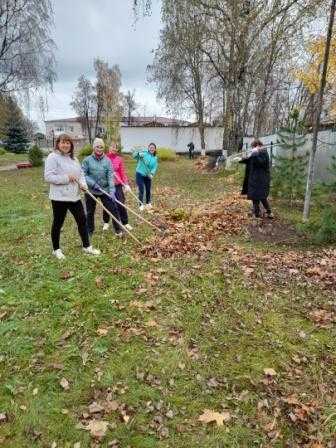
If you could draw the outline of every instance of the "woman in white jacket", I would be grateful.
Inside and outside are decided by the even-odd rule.
[[[80,197],[80,190],[87,190],[87,184],[79,162],[74,156],[74,147],[72,139],[68,136],[62,133],[56,140],[55,150],[46,158],[44,178],[50,185],[50,190],[49,197],[51,201],[53,212],[53,222],[51,232],[51,236],[53,248],[53,254],[59,259],[64,259],[65,257],[60,247],[60,234],[68,209],[74,217],[76,221],[83,246],[83,250],[86,254],[95,255],[99,255],[100,251],[93,248],[90,244],[85,212]]]

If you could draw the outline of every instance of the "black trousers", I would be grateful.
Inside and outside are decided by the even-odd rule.
[[[120,218],[121,223],[124,225],[128,224],[128,218],[127,209],[121,205],[117,203],[116,202],[116,207],[117,207]],[[120,183],[119,185],[115,185],[115,190],[116,188],[115,195],[117,200],[123,204],[125,204],[125,197],[122,185]],[[103,219],[104,223],[109,223],[110,217],[104,210],[103,215]]]
[[[146,190],[146,204],[149,204],[151,201],[151,187],[152,181],[150,177],[148,176],[144,176],[136,171],[136,183],[138,187],[138,194],[139,200],[142,204],[143,202],[144,193]]]
[[[94,218],[96,207],[96,201],[92,197],[85,193],[86,208],[87,214],[87,223],[89,235],[93,233],[95,228],[94,222]],[[120,217],[116,205],[113,200],[108,197],[109,196],[102,194],[104,195],[94,195],[97,199],[101,201],[105,208],[120,222]],[[113,220],[113,226],[116,233],[120,233],[121,229],[118,223]]]
[[[260,202],[261,202],[267,213],[269,216],[271,213],[271,208],[267,198],[259,200],[254,200],[252,201],[253,205],[253,212],[255,216],[256,217],[260,217]]]
[[[189,150],[189,159],[194,159],[194,151],[192,150],[193,151]]]
[[[53,221],[52,225],[51,234],[53,249],[56,250],[60,248],[60,234],[68,209],[73,216],[77,224],[78,230],[82,241],[83,247],[89,247],[90,245],[89,236],[87,228],[87,223],[85,214],[82,202],[79,199],[77,202],[57,201],[52,200],[53,217]]]

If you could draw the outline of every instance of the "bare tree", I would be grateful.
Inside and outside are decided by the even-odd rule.
[[[164,99],[168,108],[173,112],[181,114],[188,108],[196,116],[201,142],[201,148],[203,155],[205,151],[205,133],[207,106],[213,104],[209,87],[210,79],[204,54],[201,47],[204,37],[204,23],[195,14],[186,0],[181,0],[177,2],[170,0],[166,0],[163,9],[163,19],[165,26],[161,33],[160,45],[155,53],[153,64],[148,68],[150,81],[155,82],[158,87],[158,97]]]
[[[53,16],[51,4],[50,0],[2,0],[0,3],[0,93],[5,93],[11,91],[16,91],[22,89],[38,88],[47,85],[51,86],[55,78],[55,62],[53,53],[55,46],[53,41],[50,37],[50,31],[52,24]]]
[[[310,154],[307,182],[303,215],[303,220],[307,221],[309,217],[312,188],[314,179],[315,158],[317,147],[318,134],[320,125],[321,114],[323,105],[323,100],[327,77],[328,66],[329,62],[331,44],[336,8],[336,0],[331,0],[330,16],[327,35],[324,58],[322,69],[322,73],[319,92],[318,95],[318,101],[315,120],[312,146]]]
[[[95,62],[95,67],[97,76],[96,89],[96,103],[97,107],[96,112],[96,128],[101,124],[105,124],[106,137],[108,141],[120,139],[120,123],[122,112],[122,108],[123,96],[120,90],[121,88],[121,73],[117,64],[109,68],[108,63],[107,63],[97,59]]]
[[[135,91],[131,92],[129,89],[126,95],[124,95],[124,105],[127,115],[127,119],[129,127],[130,126],[132,122],[132,116],[133,112],[137,109],[138,106],[135,100]]]
[[[96,98],[93,85],[84,75],[81,75],[78,80],[78,82],[73,98],[71,105],[75,111],[76,111],[80,118],[83,129],[87,133],[90,144],[92,143],[92,125],[94,120],[94,116],[96,111]]]

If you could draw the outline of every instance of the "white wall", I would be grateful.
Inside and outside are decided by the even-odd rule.
[[[137,146],[147,146],[150,142],[154,142],[159,147],[168,147],[173,149],[178,153],[187,151],[187,145],[192,141],[194,142],[196,152],[201,150],[201,146],[198,128],[194,127],[121,127],[121,141],[124,152],[128,152]],[[222,148],[222,137],[223,129],[218,127],[216,128],[206,128],[205,134],[206,150],[217,150]]]

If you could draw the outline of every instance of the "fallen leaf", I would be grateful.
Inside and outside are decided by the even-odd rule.
[[[223,426],[224,422],[227,422],[231,420],[231,414],[228,412],[219,413],[208,409],[204,409],[203,414],[197,420],[208,424],[209,423],[216,422],[217,426]]]
[[[60,279],[64,280],[68,280],[72,276],[70,272],[66,271],[62,272],[60,275]]]
[[[104,282],[103,277],[99,276],[95,278],[95,283],[97,288],[103,288],[104,284]]]
[[[6,422],[7,420],[7,414],[5,413],[0,413],[0,423]]]
[[[34,396],[36,396],[38,393],[38,388],[34,388],[32,394]]]
[[[104,411],[104,407],[95,402],[93,402],[93,403],[89,405],[89,413],[92,414],[99,413]]]
[[[153,320],[149,320],[149,321],[145,323],[146,327],[151,327],[155,328],[153,327],[158,327],[158,326],[157,322]]]
[[[105,405],[106,412],[117,411],[120,405],[119,404],[117,401],[107,401]]]
[[[88,425],[85,429],[88,430],[93,438],[102,439],[106,434],[109,424],[108,422],[100,420],[91,420]]]
[[[76,442],[73,447],[74,448],[81,448],[81,443],[80,442]]]
[[[61,387],[66,391],[70,389],[70,386],[68,380],[66,378],[62,378],[60,382]]]
[[[264,370],[264,374],[267,376],[273,377],[277,375],[277,372],[272,368],[265,368]]]
[[[96,335],[102,336],[106,336],[108,334],[109,330],[106,328],[98,328],[96,332],[98,334]]]
[[[82,352],[81,355],[82,363],[84,367],[87,363],[89,356],[90,355],[86,352]]]

